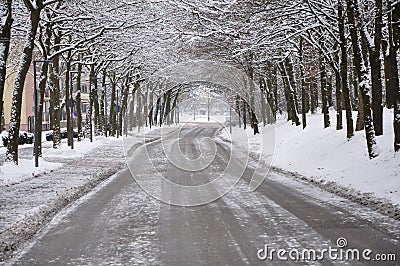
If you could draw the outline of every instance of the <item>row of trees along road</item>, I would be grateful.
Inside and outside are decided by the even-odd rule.
[[[51,127],[54,131],[53,148],[59,148],[60,116],[63,107],[67,113],[68,143],[72,141],[72,120],[68,105],[71,92],[76,92],[78,130],[82,130],[81,95],[80,87],[83,82],[89,82],[91,103],[88,114],[93,118],[94,128],[101,134],[121,135],[123,114],[131,112],[128,128],[133,126],[133,111],[140,123],[161,124],[168,120],[169,110],[178,104],[182,90],[170,90],[157,100],[140,83],[158,70],[176,63],[196,59],[218,60],[240,68],[252,78],[262,93],[262,104],[269,104],[274,118],[279,113],[285,113],[294,126],[307,127],[307,113],[322,110],[324,120],[323,127],[335,126],[337,130],[346,130],[349,141],[359,131],[364,129],[369,157],[373,158],[379,155],[375,137],[383,134],[383,107],[393,109],[394,151],[400,151],[400,102],[398,58],[400,38],[400,2],[396,0],[284,0],[277,1],[149,0],[130,1],[22,0],[2,0],[0,8],[0,97],[3,98],[5,79],[15,76],[8,144],[6,160],[18,163],[18,142],[24,84],[33,60],[50,60],[49,64],[40,64],[38,86],[40,96],[39,114],[43,114],[43,101],[46,90],[50,91],[50,105]],[[247,103],[237,99],[236,103],[256,134],[259,122]],[[329,112],[333,108],[337,113],[335,121],[330,121]],[[353,112],[357,112],[357,119],[353,121]],[[149,109],[149,102],[156,107]],[[133,96],[128,103],[129,93]]]

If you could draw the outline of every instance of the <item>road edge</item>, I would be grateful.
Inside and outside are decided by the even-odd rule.
[[[371,193],[366,192],[362,192],[353,188],[343,186],[333,181],[317,180],[312,177],[308,177],[300,174],[296,172],[292,172],[278,167],[273,165],[273,162],[270,169],[274,172],[279,173],[287,177],[291,177],[317,187],[323,190],[349,200],[362,206],[367,207],[377,212],[382,215],[386,216],[395,220],[400,221],[400,205],[394,203],[387,199],[379,197]],[[249,152],[249,158],[257,162],[257,163],[264,164],[264,161],[259,158],[261,154],[254,152]],[[237,147],[241,148],[240,144],[230,140],[222,138],[219,134],[217,137],[224,142],[233,144]]]
[[[125,156],[133,152],[138,148],[143,145],[159,140],[161,138],[153,138],[143,142],[137,143],[130,148],[128,154],[124,153],[124,163],[121,163],[114,167],[108,169],[101,173],[97,174],[93,177],[77,187],[72,187],[64,191],[64,193],[60,194],[46,204],[39,206],[33,211],[28,212],[25,216],[16,222],[10,227],[0,233],[0,265],[2,265],[13,258],[20,249],[24,247],[25,244],[32,240],[34,236],[46,227],[56,216],[59,213],[73,204],[78,200],[88,194],[101,184],[127,167]]]

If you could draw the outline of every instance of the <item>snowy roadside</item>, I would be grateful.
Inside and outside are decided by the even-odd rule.
[[[15,184],[39,175],[45,174],[61,167],[64,163],[72,161],[82,157],[101,145],[104,140],[102,137],[98,137],[92,144],[87,138],[78,143],[76,143],[73,150],[67,146],[66,140],[63,141],[58,149],[52,149],[52,142],[42,142],[42,151],[43,155],[40,159],[38,168],[34,168],[33,145],[28,145],[20,146],[19,154],[20,153],[19,165],[17,166],[12,163],[4,163],[4,165],[0,167],[0,186],[10,185]],[[5,153],[5,148],[3,147],[0,151]]]
[[[323,130],[323,118],[320,114],[308,116],[308,127],[304,130],[300,127],[292,126],[290,122],[279,120],[276,124],[275,145],[275,155],[272,165],[274,170],[285,176],[296,178],[318,186],[328,191],[362,204],[390,217],[400,220],[400,181],[397,177],[400,170],[400,164],[399,155],[393,152],[393,137],[392,120],[393,114],[391,110],[385,110],[384,116],[385,120],[385,135],[376,138],[380,152],[380,156],[372,160],[369,159],[367,151],[364,131],[356,132],[354,137],[347,142],[345,129],[340,131],[335,130],[336,115],[333,111],[330,116],[332,127]],[[222,131],[221,138],[242,146],[247,145],[257,158],[261,153],[260,149],[262,140],[260,135],[254,136],[250,130],[245,134],[241,133],[242,129],[235,128],[232,135],[228,136],[227,131]]]
[[[3,177],[0,184],[0,262],[12,257],[13,253],[45,226],[58,212],[74,202],[108,180],[113,175],[126,167],[126,163],[124,150],[132,151],[146,141],[152,141],[160,139],[162,135],[171,133],[177,127],[167,127],[160,130],[160,128],[146,129],[139,132],[131,132],[128,137],[120,138],[110,138],[98,137],[94,143],[82,142],[76,145],[74,150],[63,146],[56,151],[46,146],[43,150],[43,156],[45,161],[41,161],[42,167],[34,172],[32,159],[27,160],[20,166],[5,165],[4,169],[15,169],[14,173],[10,171],[8,176],[6,172],[2,173]],[[52,162],[44,162],[49,159]]]
[[[122,168],[126,162],[122,152],[122,145],[120,140],[112,139],[101,139],[97,141],[96,147],[87,152],[76,150],[76,154],[63,154],[63,150],[59,151],[59,155],[64,158],[73,156],[74,160],[48,172],[45,170],[40,174],[32,174],[24,178],[19,177],[19,182],[7,182],[0,185],[1,194],[0,199],[1,204],[0,213],[0,261],[4,260],[45,225],[61,209],[88,192],[98,184],[112,175]]]

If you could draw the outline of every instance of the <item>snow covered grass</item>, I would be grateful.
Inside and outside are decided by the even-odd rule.
[[[73,150],[68,146],[66,140],[63,140],[59,148],[54,150],[52,147],[52,142],[44,142],[42,150],[43,156],[39,161],[39,168],[34,167],[35,161],[33,157],[29,159],[19,159],[19,164],[7,163],[0,167],[0,185],[7,185],[21,182],[26,179],[28,179],[59,168],[63,165],[63,162],[69,161],[80,158],[94,149],[100,146],[103,141],[101,138],[98,138],[92,143],[87,139],[75,143]],[[29,155],[33,153],[33,145],[21,145],[19,150],[24,149],[24,153],[29,153]],[[5,153],[7,149],[3,148],[0,152]]]
[[[60,163],[56,163],[48,162],[40,158],[39,163],[39,168],[34,168],[34,159],[29,160],[21,159],[20,158],[19,163],[20,164],[16,165],[10,162],[6,162],[3,166],[0,167],[0,185],[8,185],[17,183],[21,182],[26,179],[34,177],[41,174],[58,168],[63,165]]]
[[[53,151],[51,142],[43,142],[43,159],[41,159],[39,169],[34,168],[34,163],[32,153],[32,146],[27,145],[21,146],[20,155],[29,159],[22,159],[18,166],[8,164],[1,167],[0,180],[0,263],[9,258],[19,247],[47,224],[57,212],[87,193],[116,172],[126,167],[126,161],[123,151],[124,147],[130,149],[144,143],[143,134],[161,138],[161,129],[156,127],[152,129],[145,129],[140,132],[130,132],[131,138],[97,137],[93,143],[86,139],[81,142],[75,142],[75,149],[71,151],[64,139],[61,147]],[[163,135],[173,131],[175,127],[164,127]],[[122,139],[130,141],[123,143]]]
[[[51,149],[53,148],[45,149],[43,151],[43,157],[45,160],[48,159],[57,159],[55,158],[64,159],[69,159],[73,158],[76,159],[81,157],[89,152],[94,149],[100,146],[101,144],[105,139],[105,137],[96,137],[94,141],[92,142],[91,143],[89,139],[84,139],[80,142],[78,142],[75,138],[74,141],[74,148],[73,150],[68,146],[66,141],[62,142],[61,146],[57,149]]]
[[[301,127],[295,128],[288,123],[281,121],[277,123],[275,166],[323,181],[333,181],[343,186],[353,188],[362,192],[371,193],[378,197],[386,198],[395,203],[400,204],[400,180],[398,176],[400,169],[400,154],[395,153],[393,147],[394,134],[392,126],[393,114],[391,109],[384,112],[384,135],[377,137],[377,143],[381,155],[374,159],[369,159],[364,131],[356,132],[354,137],[350,140],[346,140],[346,129],[339,131],[335,130],[335,113],[331,111],[331,128],[323,129],[322,115],[313,115],[308,117],[308,127],[303,131]],[[356,113],[353,120],[356,121]]]
[[[50,221],[57,212],[72,202],[89,192],[101,182],[105,180],[125,166],[125,158],[122,151],[122,141],[115,138],[100,139],[95,142],[85,141],[76,145],[77,149],[73,154],[67,151],[63,144],[56,154],[60,155],[57,163],[48,163],[59,167],[53,170],[34,175],[30,174],[23,176],[20,169],[25,169],[23,164],[18,166],[13,166],[20,177],[19,182],[0,183],[0,200],[2,204],[0,210],[0,263],[7,258],[25,242],[31,238],[34,234]],[[31,166],[26,166],[27,170],[33,166],[33,160]],[[64,162],[60,168],[60,160]],[[78,149],[79,144],[83,146]]]
[[[346,137],[346,122],[344,117],[344,130],[336,131],[336,114],[332,109],[330,114],[331,128],[323,129],[323,116],[320,114],[308,115],[308,125],[304,131],[301,126],[297,127],[284,120],[277,120],[275,139],[276,143],[275,156],[272,166],[301,175],[314,182],[328,184],[333,182],[341,186],[358,192],[371,194],[375,197],[384,199],[395,204],[400,204],[400,179],[398,178],[400,170],[400,154],[395,154],[393,147],[394,132],[392,127],[393,111],[385,109],[384,114],[384,135],[376,138],[380,154],[377,158],[370,160],[368,155],[365,137],[365,131],[355,132],[355,136],[349,141]],[[260,149],[261,135],[254,136],[249,128],[246,139],[238,131],[242,129],[235,128],[231,137],[233,142],[244,145],[247,141],[251,151],[256,151]],[[356,120],[356,113],[354,113],[354,123]],[[263,128],[263,132],[269,129]]]

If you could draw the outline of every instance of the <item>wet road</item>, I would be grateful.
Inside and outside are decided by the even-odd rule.
[[[254,193],[248,190],[248,185],[253,173],[252,166],[246,166],[236,186],[221,198],[195,207],[182,207],[164,203],[147,194],[138,184],[154,193],[168,202],[179,203],[191,203],[200,202],[219,193],[222,184],[229,185],[234,171],[225,171],[232,161],[238,166],[247,160],[239,153],[232,151],[229,145],[217,141],[213,146],[208,138],[216,135],[220,129],[211,127],[186,127],[178,135],[172,135],[138,148],[129,159],[128,163],[132,171],[123,171],[97,192],[87,196],[79,204],[64,211],[26,248],[19,259],[13,262],[17,265],[71,264],[76,265],[134,265],[138,264],[157,265],[267,265],[298,264],[290,257],[305,251],[316,250],[317,257],[324,258],[316,261],[304,260],[300,264],[323,265],[346,264],[350,265],[377,264],[375,258],[396,255],[398,262],[384,262],[379,265],[398,265],[400,258],[400,223],[361,206],[312,186],[273,172]],[[185,193],[187,187],[204,185],[225,175],[223,183],[216,183],[200,193]],[[277,251],[268,255],[273,256],[262,261],[266,245],[269,251],[281,249],[287,252],[278,258]],[[353,259],[356,253],[355,249],[359,250],[360,258],[365,249],[370,261]],[[169,186],[166,180],[182,185],[181,189]],[[343,249],[338,248],[337,239],[342,239]],[[338,251],[329,254],[322,249]],[[165,180],[157,179],[157,175],[163,176]],[[179,155],[180,150],[185,158]]]

